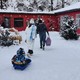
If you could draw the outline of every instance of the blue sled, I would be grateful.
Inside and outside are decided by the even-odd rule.
[[[23,70],[28,66],[31,61],[31,59],[26,59],[25,64],[18,64],[12,63],[14,68],[14,69]]]

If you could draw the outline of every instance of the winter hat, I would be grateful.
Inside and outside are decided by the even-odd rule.
[[[24,49],[23,48],[19,48],[18,52],[17,50],[17,55],[20,55],[25,54]]]
[[[30,24],[34,24],[34,19],[32,17],[30,20]]]
[[[42,23],[42,22],[41,18],[38,22],[38,23]]]

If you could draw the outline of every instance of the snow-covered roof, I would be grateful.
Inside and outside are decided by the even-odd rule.
[[[41,12],[37,11],[39,12],[34,11],[36,12],[32,12],[20,11],[14,11],[10,10],[12,11],[8,10],[0,10],[0,13],[20,13],[33,14],[54,14],[54,12],[50,12],[46,11]]]
[[[71,5],[67,7],[54,11],[54,13],[58,13],[67,11],[80,9],[80,2],[78,2],[76,3]]]
[[[3,10],[4,9],[0,9],[0,13],[20,13],[33,14],[54,14],[54,12],[52,11],[48,12],[50,11],[37,11],[31,12],[23,11],[19,11],[15,10],[15,11],[11,8],[10,8]]]

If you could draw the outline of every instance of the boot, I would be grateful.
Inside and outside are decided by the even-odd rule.
[[[42,46],[40,46],[40,49],[42,49]]]
[[[44,44],[42,49],[45,50],[45,47]]]

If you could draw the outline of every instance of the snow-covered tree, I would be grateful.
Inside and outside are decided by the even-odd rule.
[[[0,8],[2,9],[7,8],[7,1],[9,0],[0,0]]]
[[[26,11],[28,12],[37,11],[51,11],[65,7],[70,5],[75,2],[79,2],[80,0],[0,0],[0,8],[3,9],[9,9],[9,11],[11,7],[11,10]]]

